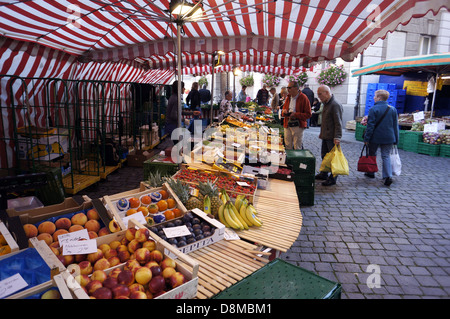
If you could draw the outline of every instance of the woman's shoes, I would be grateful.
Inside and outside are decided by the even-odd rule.
[[[367,177],[371,178],[375,178],[375,174],[373,173],[366,172],[364,175]]]
[[[391,177],[387,177],[384,182],[385,187],[386,186],[390,186],[391,185],[393,181]]]

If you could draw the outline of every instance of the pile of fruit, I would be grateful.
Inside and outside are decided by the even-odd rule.
[[[103,244],[99,246],[96,253],[85,255],[75,255],[75,259],[85,259],[77,265],[67,265],[68,270],[73,271],[75,279],[91,298],[100,299],[151,299],[185,283],[185,278],[183,274],[177,271],[177,263],[172,259],[164,256],[162,252],[156,248],[156,243],[149,237],[150,231],[145,228],[130,228],[125,232],[125,236],[121,241],[115,240],[108,244]],[[111,267],[117,263],[125,263],[122,268],[118,267],[107,273],[106,269]]]
[[[225,192],[221,194],[223,203],[220,207],[218,215],[220,222],[229,228],[232,228],[236,230],[248,230],[250,226],[255,226],[259,227],[262,226],[262,222],[257,216],[257,212],[253,205],[248,202],[244,195],[238,195],[234,204]]]
[[[220,176],[219,176],[216,182],[217,187],[220,189],[227,190],[225,191],[230,192],[229,196],[233,198],[236,198],[238,194],[235,193],[240,193],[248,195],[253,195],[257,187],[254,183],[248,182],[246,183],[250,186],[242,186],[238,185],[236,179],[233,178],[227,175],[222,175]]]
[[[441,134],[436,132],[426,132],[424,133],[423,134],[423,142],[426,143],[436,145],[441,144],[442,142]]]
[[[11,253],[11,248],[8,244],[4,236],[4,235],[1,234],[1,231],[0,233],[0,256],[5,255]]]
[[[450,130],[444,130],[440,131],[442,142],[442,144],[450,145]]]
[[[183,247],[194,243],[198,241],[213,235],[216,229],[216,228],[199,216],[191,212],[187,212],[182,218],[174,220],[173,222],[167,222],[156,226],[150,227],[150,230],[169,243],[177,247]],[[179,226],[186,226],[190,233],[190,235],[168,238],[167,237],[164,231],[165,228],[178,227]]]
[[[58,237],[60,235],[81,230],[86,229],[91,239],[109,234],[110,232],[107,227],[103,227],[98,213],[95,209],[90,209],[86,212],[82,211],[74,213],[71,218],[65,217],[60,217],[53,222],[48,220],[42,222],[36,226],[33,224],[24,224],[23,227],[27,238],[37,237],[38,240],[43,240],[53,249],[59,248]]]
[[[205,182],[208,181],[213,182],[216,180],[217,176],[211,173],[199,170],[187,169],[180,169],[182,170],[178,171],[176,175],[174,175],[174,178],[182,180],[186,182],[193,183]]]

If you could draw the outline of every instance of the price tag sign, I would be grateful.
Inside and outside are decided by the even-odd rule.
[[[147,223],[147,222],[144,217],[142,212],[138,212],[129,216],[123,217],[122,220],[127,228],[128,226],[128,221],[133,218],[134,219],[135,219],[140,223],[144,225]]]
[[[424,132],[437,133],[438,131],[438,124],[436,123],[433,123],[429,124],[425,124],[424,127]]]
[[[84,254],[88,254],[97,252],[97,243],[95,239],[88,239],[90,240],[85,240],[73,242],[70,242],[63,245],[63,255],[71,255]]]
[[[236,183],[240,186],[250,187],[250,186],[247,182],[243,182],[237,181]]]
[[[71,233],[63,234],[58,236],[58,240],[60,244],[60,246],[63,246],[68,243],[81,241],[84,240],[90,240],[87,229],[82,229],[84,230],[76,231]]]
[[[421,112],[413,113],[413,118],[415,123],[416,122],[422,120],[426,117],[424,117],[424,113],[423,111],[419,111]]]
[[[178,237],[191,235],[190,231],[188,230],[187,226],[183,225],[182,226],[172,227],[167,228],[163,228],[163,230],[167,238],[173,238]]]
[[[1,281],[0,282],[0,299],[1,299],[10,295],[28,286],[28,284],[18,272],[17,274],[16,274]]]

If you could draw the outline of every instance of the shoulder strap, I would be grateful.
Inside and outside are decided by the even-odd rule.
[[[388,105],[386,109],[386,110],[382,116],[377,122],[374,127],[374,131],[375,129],[380,123],[386,115],[388,112],[390,108],[390,105]]]

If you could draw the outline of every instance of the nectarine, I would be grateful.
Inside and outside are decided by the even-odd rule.
[[[72,225],[71,220],[69,218],[63,217],[64,218],[59,218],[59,219],[55,221],[55,225],[57,229],[64,229],[69,230],[69,229]]]
[[[48,246],[49,245],[53,243],[53,238],[51,234],[47,233],[42,233],[37,236],[38,241],[39,240],[42,240],[46,242]]]
[[[84,226],[88,220],[88,219],[85,213],[80,212],[72,216],[71,221],[73,225],[77,225]]]
[[[94,219],[90,219],[92,220],[88,220],[84,225],[84,226],[88,231],[92,231],[96,233],[98,233],[101,227],[100,223],[96,220]]]
[[[135,271],[135,278],[136,282],[140,284],[145,285],[152,279],[152,272],[149,268],[145,267],[141,267]]]
[[[28,238],[32,238],[38,236],[38,228],[32,224],[26,224],[24,225],[23,226],[24,230],[27,237]]]
[[[41,235],[43,233],[48,233],[51,235],[56,231],[56,227],[54,223],[49,221],[45,221],[38,225],[38,231]]]

